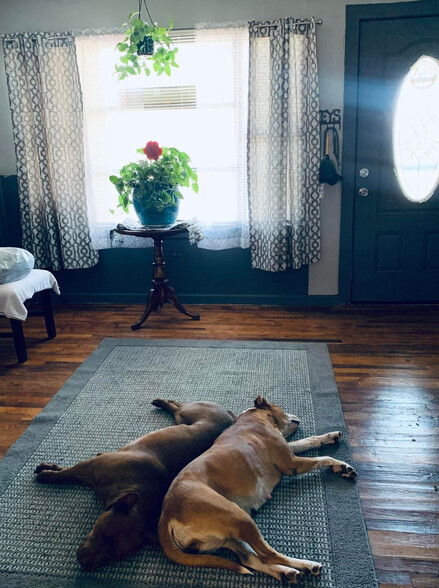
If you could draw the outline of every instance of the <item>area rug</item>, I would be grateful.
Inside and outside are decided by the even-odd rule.
[[[302,418],[294,439],[340,429],[346,434],[339,445],[312,451],[308,455],[328,454],[349,462],[351,458],[338,394],[326,345],[296,343],[105,339],[36,418],[0,463],[0,584],[4,587],[79,587],[110,586],[118,587],[266,588],[280,585],[275,579],[258,572],[253,576],[243,576],[223,569],[182,567],[168,561],[157,547],[147,547],[134,557],[93,572],[83,572],[76,560],[76,550],[103,509],[92,489],[78,485],[49,486],[37,483],[32,472],[36,465],[46,460],[65,466],[70,466],[99,452],[116,450],[138,436],[171,424],[171,417],[149,404],[156,396],[187,401],[205,399],[215,401],[237,413],[250,407],[258,393]],[[291,556],[319,561],[323,564],[322,576],[302,579],[299,585],[312,588],[375,588],[377,584],[355,482],[345,480],[329,472],[312,472],[306,475],[283,479],[273,493],[273,498],[256,514],[256,521],[265,539],[279,551]]]

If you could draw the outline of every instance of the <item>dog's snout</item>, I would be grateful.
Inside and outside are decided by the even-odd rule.
[[[97,550],[93,550],[89,544],[83,544],[78,548],[77,553],[77,559],[78,561],[85,571],[90,571],[100,566],[105,564],[107,558],[101,553]]]
[[[287,414],[287,416],[291,422],[292,423],[298,425],[300,424],[300,420],[296,415],[292,414]]]

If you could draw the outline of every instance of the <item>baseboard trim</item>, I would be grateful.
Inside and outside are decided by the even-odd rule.
[[[223,294],[178,294],[180,301],[185,304],[225,304],[248,305],[259,305],[263,306],[267,305],[292,306],[333,306],[340,305],[345,303],[339,295],[314,295],[310,296],[278,295],[245,295]],[[61,297],[53,297],[54,304],[75,303],[79,304],[96,303],[146,304],[147,298],[147,294],[131,293],[62,293]]]

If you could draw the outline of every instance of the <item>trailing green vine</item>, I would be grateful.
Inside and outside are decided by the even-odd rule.
[[[172,67],[179,67],[175,60],[176,54],[178,50],[177,46],[172,48],[172,41],[169,33],[173,27],[172,19],[168,29],[164,27],[160,27],[155,23],[151,24],[140,19],[139,12],[134,12],[129,15],[128,22],[122,25],[125,35],[124,41],[118,43],[116,47],[121,53],[120,60],[123,65],[116,65],[115,69],[118,74],[118,79],[122,80],[131,75],[139,75],[143,72],[149,76],[151,72],[150,66],[159,76],[163,73],[170,76]],[[160,46],[150,55],[139,55],[139,51],[145,44],[145,38],[150,38],[155,44]]]

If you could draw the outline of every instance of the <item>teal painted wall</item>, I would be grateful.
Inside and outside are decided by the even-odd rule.
[[[164,246],[166,266],[170,280],[183,303],[288,304],[308,303],[308,268],[277,273],[251,269],[250,250],[237,249],[211,251],[191,246],[187,238],[178,236],[166,241]],[[144,302],[151,282],[153,248],[139,249],[113,249],[100,251],[100,263],[91,269],[55,271],[63,296],[62,300],[70,302]],[[21,246],[21,234],[16,176],[1,177],[4,210],[7,215],[6,229],[0,222],[0,243],[4,246]],[[317,297],[311,297],[314,303],[321,302]]]

